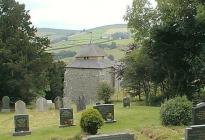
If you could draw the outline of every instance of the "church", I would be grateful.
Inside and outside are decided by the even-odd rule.
[[[64,77],[64,96],[65,96],[69,97],[72,101],[76,102],[79,98],[80,96],[84,96],[86,100],[87,103],[92,103],[97,101],[97,90],[98,86],[101,81],[105,81],[111,86],[114,88],[115,84],[115,82],[114,63],[106,57],[104,51],[97,46],[95,45],[90,44],[88,45],[82,46],[80,51],[79,51],[75,57],[75,60],[70,64],[66,66],[66,69]]]

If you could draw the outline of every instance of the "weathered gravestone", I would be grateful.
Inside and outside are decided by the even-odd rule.
[[[197,104],[197,106],[192,108],[192,126],[189,127],[185,129],[185,140],[205,140],[205,103],[199,103],[201,104]]]
[[[200,125],[205,124],[205,103],[201,103],[199,104],[195,107],[193,107],[192,112],[192,125]]]
[[[57,96],[54,100],[55,105],[55,109],[56,109],[60,110],[58,109],[63,108],[63,101],[61,97]]]
[[[63,97],[63,108],[71,108],[71,103],[69,98],[67,97]]]
[[[81,111],[86,109],[86,101],[84,96],[79,96],[79,97],[77,101],[77,112]]]
[[[73,113],[73,109],[67,108],[60,108],[60,127],[59,125],[60,128],[65,127],[74,126]]]
[[[93,106],[93,108],[98,110],[101,114],[106,123],[109,123],[116,122],[115,118],[114,120],[114,104],[101,104]]]
[[[115,133],[113,134],[109,134],[95,135],[88,136],[82,139],[85,140],[135,140],[134,135],[135,134],[125,133]]]
[[[185,129],[185,140],[205,140],[205,125],[195,125],[191,126]]]
[[[1,112],[10,112],[10,98],[8,96],[4,96],[2,99],[2,107]]]
[[[15,105],[15,114],[19,115],[20,114],[27,114],[26,109],[26,104],[22,101],[20,100],[16,102]]]
[[[37,99],[36,103],[36,107],[37,111],[42,112],[44,112],[48,110],[47,100],[45,98],[41,97]]]
[[[47,106],[49,110],[55,109],[55,104],[51,101],[53,100],[47,100]]]
[[[19,136],[30,135],[31,133],[31,131],[29,129],[29,115],[26,114],[26,106],[24,102],[20,100],[16,102],[15,105],[15,112],[14,121],[15,129],[13,135],[14,136]]]
[[[128,97],[124,97],[123,100],[123,107],[130,107],[130,98]]]

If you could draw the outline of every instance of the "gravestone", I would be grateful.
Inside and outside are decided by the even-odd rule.
[[[191,126],[185,129],[185,140],[205,140],[205,125],[195,125]]]
[[[51,101],[53,100],[47,100],[47,106],[49,110],[55,109],[55,104]]]
[[[22,101],[20,100],[16,102],[15,105],[15,114],[19,115],[22,114],[27,114],[26,109],[26,104]]]
[[[60,128],[65,127],[74,126],[73,115],[73,109],[67,108],[60,108],[60,127],[59,125]]]
[[[126,133],[115,133],[113,134],[108,134],[94,135],[88,136],[82,139],[85,140],[136,140],[134,138],[134,134]]]
[[[48,110],[47,100],[45,98],[41,97],[37,99],[36,104],[36,108],[38,112],[44,112]]]
[[[197,106],[192,108],[192,125],[200,125],[205,124],[205,103],[199,103],[201,104],[197,104]]]
[[[63,97],[62,101],[63,99],[63,108],[71,108],[71,103],[69,98],[67,97]]]
[[[63,108],[63,101],[61,97],[57,96],[54,100],[55,105],[55,109],[56,109],[60,110],[58,109]]]
[[[26,114],[26,106],[24,102],[20,100],[16,102],[15,105],[15,113],[16,115],[14,117],[14,121],[15,129],[13,135],[14,136],[19,136],[30,135],[31,133],[31,131],[29,129],[29,115]]]
[[[97,105],[93,106],[93,108],[98,110],[101,114],[106,123],[110,123],[115,122],[117,121],[114,119],[114,104],[99,104],[101,105]]]
[[[10,98],[8,96],[4,96],[2,99],[2,107],[1,112],[10,112]]]
[[[128,97],[124,97],[123,100],[123,107],[130,107],[130,98]]]
[[[79,97],[77,101],[77,112],[81,111],[86,109],[86,101],[84,96],[79,96]]]

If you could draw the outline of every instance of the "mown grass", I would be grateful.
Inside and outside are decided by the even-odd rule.
[[[137,136],[139,140],[149,140],[153,139],[158,140],[178,140],[183,138],[184,132],[184,126],[176,127],[172,126],[168,127],[161,126],[159,112],[160,108],[158,107],[136,106],[136,103],[132,103],[131,108],[123,108],[122,103],[118,102],[119,103],[115,103],[115,118],[118,122],[111,124],[106,124],[99,130],[99,134],[100,133],[127,132],[132,132]],[[81,130],[79,124],[81,113],[77,113],[75,111],[74,115],[76,126],[65,128],[58,128],[59,122],[59,111],[53,110],[46,112],[37,112],[34,110],[28,110],[30,122],[30,128],[32,132],[31,136],[26,136],[14,137],[11,135],[14,128],[13,119],[14,113],[0,113],[0,140],[50,140],[55,138],[59,138],[61,140],[70,138],[71,139],[76,136],[81,134]],[[93,106],[89,106],[89,108]],[[75,110],[75,105],[74,108]]]

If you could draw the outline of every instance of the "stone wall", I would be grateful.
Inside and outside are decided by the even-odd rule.
[[[99,69],[83,69],[71,68],[67,68],[65,73],[64,90],[64,96],[70,97],[74,102],[78,99],[79,96],[83,95],[86,97],[86,101],[90,103],[93,102],[97,101],[97,88],[98,86],[100,81],[107,81],[110,85],[114,86],[114,73],[113,68]]]

